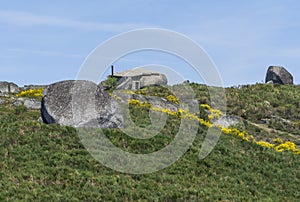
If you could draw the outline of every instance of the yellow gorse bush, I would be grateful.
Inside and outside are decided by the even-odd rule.
[[[22,91],[15,96],[19,97],[23,97],[36,98],[41,100],[43,95],[44,88],[39,88],[35,89],[31,89]]]
[[[296,146],[295,143],[291,142],[288,141],[288,142],[283,143],[275,147],[275,150],[279,152],[282,152],[286,150],[289,151],[297,152]],[[299,149],[298,151],[300,151]]]
[[[205,109],[210,110],[211,110],[211,107],[207,104],[201,104],[200,106]]]
[[[211,113],[208,115],[208,119],[211,120],[213,120],[218,118],[222,116],[223,114],[220,110],[211,108],[212,107],[207,104],[201,104],[200,106],[205,109],[209,111]]]
[[[112,97],[117,101],[121,101],[121,98],[120,98],[116,95],[110,92],[109,91],[109,95]]]
[[[178,104],[179,102],[178,98],[173,95],[169,95],[165,98],[170,102],[174,102],[172,103]]]
[[[274,148],[275,146],[276,145],[267,142],[261,141],[256,141],[256,144],[260,145],[264,147],[270,148]]]
[[[273,149],[278,152],[289,151],[291,151],[296,154],[300,154],[300,149],[297,149],[295,143],[291,142],[287,141],[289,142],[282,143],[284,142],[279,138],[274,139],[275,144],[270,143],[262,141],[256,141],[252,135],[248,135],[247,132],[239,131],[238,129],[232,128],[221,128],[221,129],[224,134],[233,135],[247,141],[249,141],[261,146],[268,148]],[[279,145],[276,144],[280,143],[279,144]]]
[[[145,107],[150,108],[153,106],[149,103],[145,102],[141,102],[140,100],[134,99],[130,99],[128,102],[128,104],[140,106],[141,107]]]
[[[212,109],[212,108],[209,110],[211,114],[208,115],[209,120],[213,120],[218,118],[222,116],[223,115],[221,111],[217,109]]]
[[[283,141],[279,138],[277,138],[273,140],[275,144],[270,143],[262,141],[257,141],[255,140],[253,135],[249,135],[246,131],[240,131],[239,129],[235,128],[221,127],[223,126],[213,124],[209,121],[216,118],[222,116],[222,112],[219,110],[211,108],[208,104],[201,104],[200,106],[209,111],[211,116],[208,121],[198,117],[198,116],[180,108],[176,111],[171,111],[170,109],[166,109],[157,107],[153,107],[150,103],[142,102],[140,100],[134,99],[130,99],[127,104],[135,105],[141,107],[147,107],[151,109],[152,110],[168,114],[170,115],[179,117],[185,119],[195,120],[199,121],[200,124],[205,126],[208,128],[213,127],[217,127],[221,129],[222,133],[228,135],[232,135],[246,141],[251,142],[266,148],[273,149],[278,152],[289,151],[290,151],[296,154],[300,154],[300,149],[297,149],[295,143],[291,142],[287,142],[283,143]]]
[[[272,140],[276,143],[283,143],[283,140],[279,138],[276,138]]]

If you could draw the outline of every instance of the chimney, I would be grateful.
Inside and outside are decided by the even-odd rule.
[[[111,77],[115,76],[114,75],[114,67],[115,66],[111,65]]]

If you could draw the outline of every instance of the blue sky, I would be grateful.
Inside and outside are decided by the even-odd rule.
[[[295,83],[300,84],[300,2],[296,0],[278,1],[274,0],[244,1],[189,1],[163,0],[159,1],[141,0],[108,1],[94,0],[85,1],[81,0],[35,0],[0,0],[0,80],[12,81],[19,85],[30,84],[47,84],[66,79],[75,79],[82,63],[91,51],[97,46],[115,35],[135,29],[151,27],[169,29],[183,34],[195,41],[208,53],[216,65],[225,86],[256,83],[264,80],[266,71],[269,65],[280,65],[285,67],[293,74]],[[184,62],[173,56],[156,52],[142,52],[127,56],[115,63],[115,68],[119,71],[149,64],[158,64],[171,67],[184,79],[188,79],[199,83],[203,82],[200,77],[194,74],[191,67]]]

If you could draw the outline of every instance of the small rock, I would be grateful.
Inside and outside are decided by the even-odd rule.
[[[262,123],[269,125],[270,121],[271,120],[267,118],[263,118],[262,120],[261,118]]]
[[[39,117],[37,120],[38,122],[43,123],[43,121],[42,117]]]
[[[189,84],[191,82],[189,80],[185,80],[184,79],[183,84]]]
[[[40,101],[36,99],[25,99],[24,104],[25,107],[29,109],[40,109],[41,107],[41,101]]]
[[[234,126],[240,123],[242,123],[242,119],[240,117],[231,115],[227,115],[229,116],[223,116],[219,118],[215,121],[214,120],[214,124],[219,125],[221,125],[223,127],[227,127]]]
[[[14,100],[13,99],[12,106],[16,107],[19,106],[20,106],[24,104],[25,98],[18,98]]]
[[[0,105],[4,104],[5,102],[5,100],[0,98]]]
[[[9,97],[9,94],[5,92],[0,92],[0,96],[3,97]]]

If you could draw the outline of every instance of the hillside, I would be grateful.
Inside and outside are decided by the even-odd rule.
[[[290,141],[299,149],[300,143],[300,86],[290,85],[257,84],[226,89],[228,114],[242,117],[243,122],[228,132],[224,130],[214,150],[204,160],[199,160],[198,156],[208,125],[200,124],[196,138],[189,150],[176,162],[169,167],[154,173],[139,175],[126,174],[114,171],[97,162],[86,150],[82,144],[74,128],[60,126],[56,124],[47,125],[38,121],[41,113],[37,110],[29,110],[22,106],[14,107],[9,103],[11,98],[3,97],[4,102],[0,106],[0,201],[155,201],[297,201],[300,197],[300,155],[288,149],[278,152],[275,147]],[[178,130],[181,116],[168,114],[167,124],[157,136],[147,140],[138,140],[128,136],[118,129],[108,129],[104,130],[106,136],[116,145],[126,151],[136,153],[147,153],[159,150],[172,141]],[[192,87],[200,104],[200,110],[199,119],[209,122],[209,114],[204,104],[209,104],[209,96],[206,86],[192,83]],[[131,116],[137,125],[144,126],[149,124],[149,106],[131,102],[130,106]],[[168,97],[169,91],[160,87],[150,87],[136,92],[138,94]],[[247,136],[253,136],[253,140],[248,140],[233,131],[243,132]],[[275,144],[274,148],[263,146],[260,142]]]

